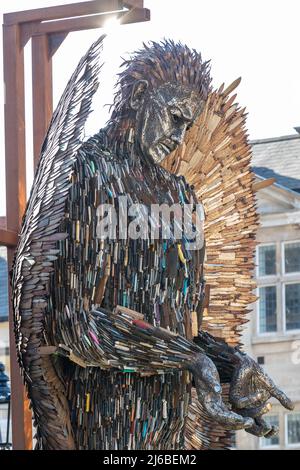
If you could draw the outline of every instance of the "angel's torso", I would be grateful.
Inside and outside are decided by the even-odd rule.
[[[186,239],[168,239],[130,238],[130,225],[135,217],[120,218],[120,211],[124,216],[124,202],[129,212],[131,204],[140,204],[151,213],[152,204],[193,204],[197,202],[192,190],[183,179],[178,178],[161,169],[155,170],[137,165],[131,165],[103,147],[99,138],[93,137],[79,152],[72,179],[64,225],[70,236],[59,248],[65,250],[65,265],[55,283],[56,310],[63,309],[65,300],[68,299],[69,307],[79,315],[99,304],[111,311],[117,304],[127,307],[143,314],[148,322],[170,329],[192,340],[192,318],[201,316],[203,284],[203,265],[204,248],[190,250]],[[69,375],[69,391],[72,420],[78,447],[93,449],[155,448],[164,449],[178,448],[182,446],[184,418],[187,412],[190,396],[190,376],[183,372],[145,377],[134,373],[106,372],[96,368],[81,369],[76,367]],[[102,241],[98,238],[102,212],[98,208],[103,204],[110,204],[117,219],[115,238]],[[68,267],[68,259],[78,259],[77,272],[71,272]],[[120,231],[124,234],[124,222],[127,226],[127,238],[119,239]],[[124,198],[120,204],[120,196]]]

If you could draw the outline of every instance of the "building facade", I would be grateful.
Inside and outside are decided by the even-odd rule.
[[[252,142],[253,154],[253,167],[258,179],[276,177],[276,183],[257,192],[257,199],[261,225],[257,234],[258,245],[256,253],[257,266],[256,271],[258,301],[254,305],[252,314],[243,338],[246,352],[259,362],[276,382],[296,404],[293,412],[286,411],[276,400],[271,400],[272,409],[267,418],[273,424],[279,426],[279,435],[270,439],[258,439],[243,431],[237,431],[236,436],[237,449],[300,449],[300,134],[289,136]]]

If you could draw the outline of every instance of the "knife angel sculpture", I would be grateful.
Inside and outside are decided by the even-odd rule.
[[[32,406],[38,449],[142,449],[227,448],[231,430],[244,429],[255,435],[270,436],[277,431],[262,418],[269,408],[268,399],[274,397],[291,410],[292,403],[255,362],[238,348],[240,332],[253,296],[253,253],[258,220],[255,205],[253,176],[250,170],[250,150],[244,128],[245,114],[234,102],[233,90],[238,83],[212,92],[208,65],[196,51],[170,41],[149,44],[126,60],[120,74],[111,117],[106,127],[83,143],[82,133],[98,83],[100,55],[103,38],[99,38],[83,57],[68,84],[50,123],[23,222],[14,264],[12,283],[16,341],[19,360]]]

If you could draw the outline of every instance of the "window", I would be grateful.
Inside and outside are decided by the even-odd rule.
[[[285,284],[285,316],[286,330],[300,329],[300,283]]]
[[[284,269],[285,273],[289,273],[300,272],[300,242],[293,242],[291,243],[289,242],[284,244]]]
[[[0,246],[0,321],[7,320],[8,318],[8,278],[7,257],[7,248]]]
[[[267,447],[278,446],[279,444],[279,435],[276,435],[269,438],[260,438],[260,447]],[[277,415],[266,415],[268,416],[264,416],[264,420],[270,425],[279,427],[279,419]]]
[[[276,273],[276,246],[274,245],[269,245],[265,246],[261,246],[259,247],[258,256],[259,272],[259,276],[275,275]]]
[[[264,287],[259,287],[259,331],[261,333],[275,332],[277,329],[277,309],[276,290],[276,286],[268,286]]]
[[[292,413],[287,415],[287,444],[290,445],[300,445],[300,412],[296,413]]]
[[[256,328],[257,334],[265,334],[279,332],[283,334],[288,334],[300,329],[300,240],[292,240],[294,241],[270,242],[257,247],[257,274],[258,288],[257,317]],[[280,257],[281,263],[276,262]]]

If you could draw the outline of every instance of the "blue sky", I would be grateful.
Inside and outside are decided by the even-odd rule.
[[[204,59],[211,59],[212,65],[213,84],[218,87],[223,81],[227,84],[242,75],[242,82],[238,90],[238,102],[248,109],[248,125],[250,138],[254,139],[295,133],[292,127],[300,125],[300,94],[299,90],[300,76],[299,46],[300,42],[300,31],[299,24],[300,0],[212,0],[204,2],[197,0],[145,0],[145,6],[151,9],[152,19],[149,23],[122,26],[114,30],[107,38],[104,53],[105,66],[103,70],[100,89],[94,101],[94,114],[90,117],[87,127],[87,135],[96,131],[106,122],[108,115],[108,108],[103,108],[104,104],[111,103],[115,75],[121,61],[120,57],[141,46],[142,41],[159,40],[165,37],[180,40],[202,52]],[[100,30],[70,34],[56,55],[54,61],[54,102],[56,103],[69,77],[81,56],[93,40],[100,34]],[[7,0],[0,3],[0,13],[73,2],[60,0]],[[5,209],[3,113],[1,114],[0,138],[0,215],[4,215]],[[32,180],[32,148],[29,125],[29,135],[27,141],[28,175],[28,188]],[[31,95],[30,82],[30,66],[26,70],[26,94],[28,98],[27,115],[27,123],[31,121],[30,100]],[[30,64],[30,48],[26,49],[26,62]],[[0,90],[1,112],[3,108],[3,89]]]

